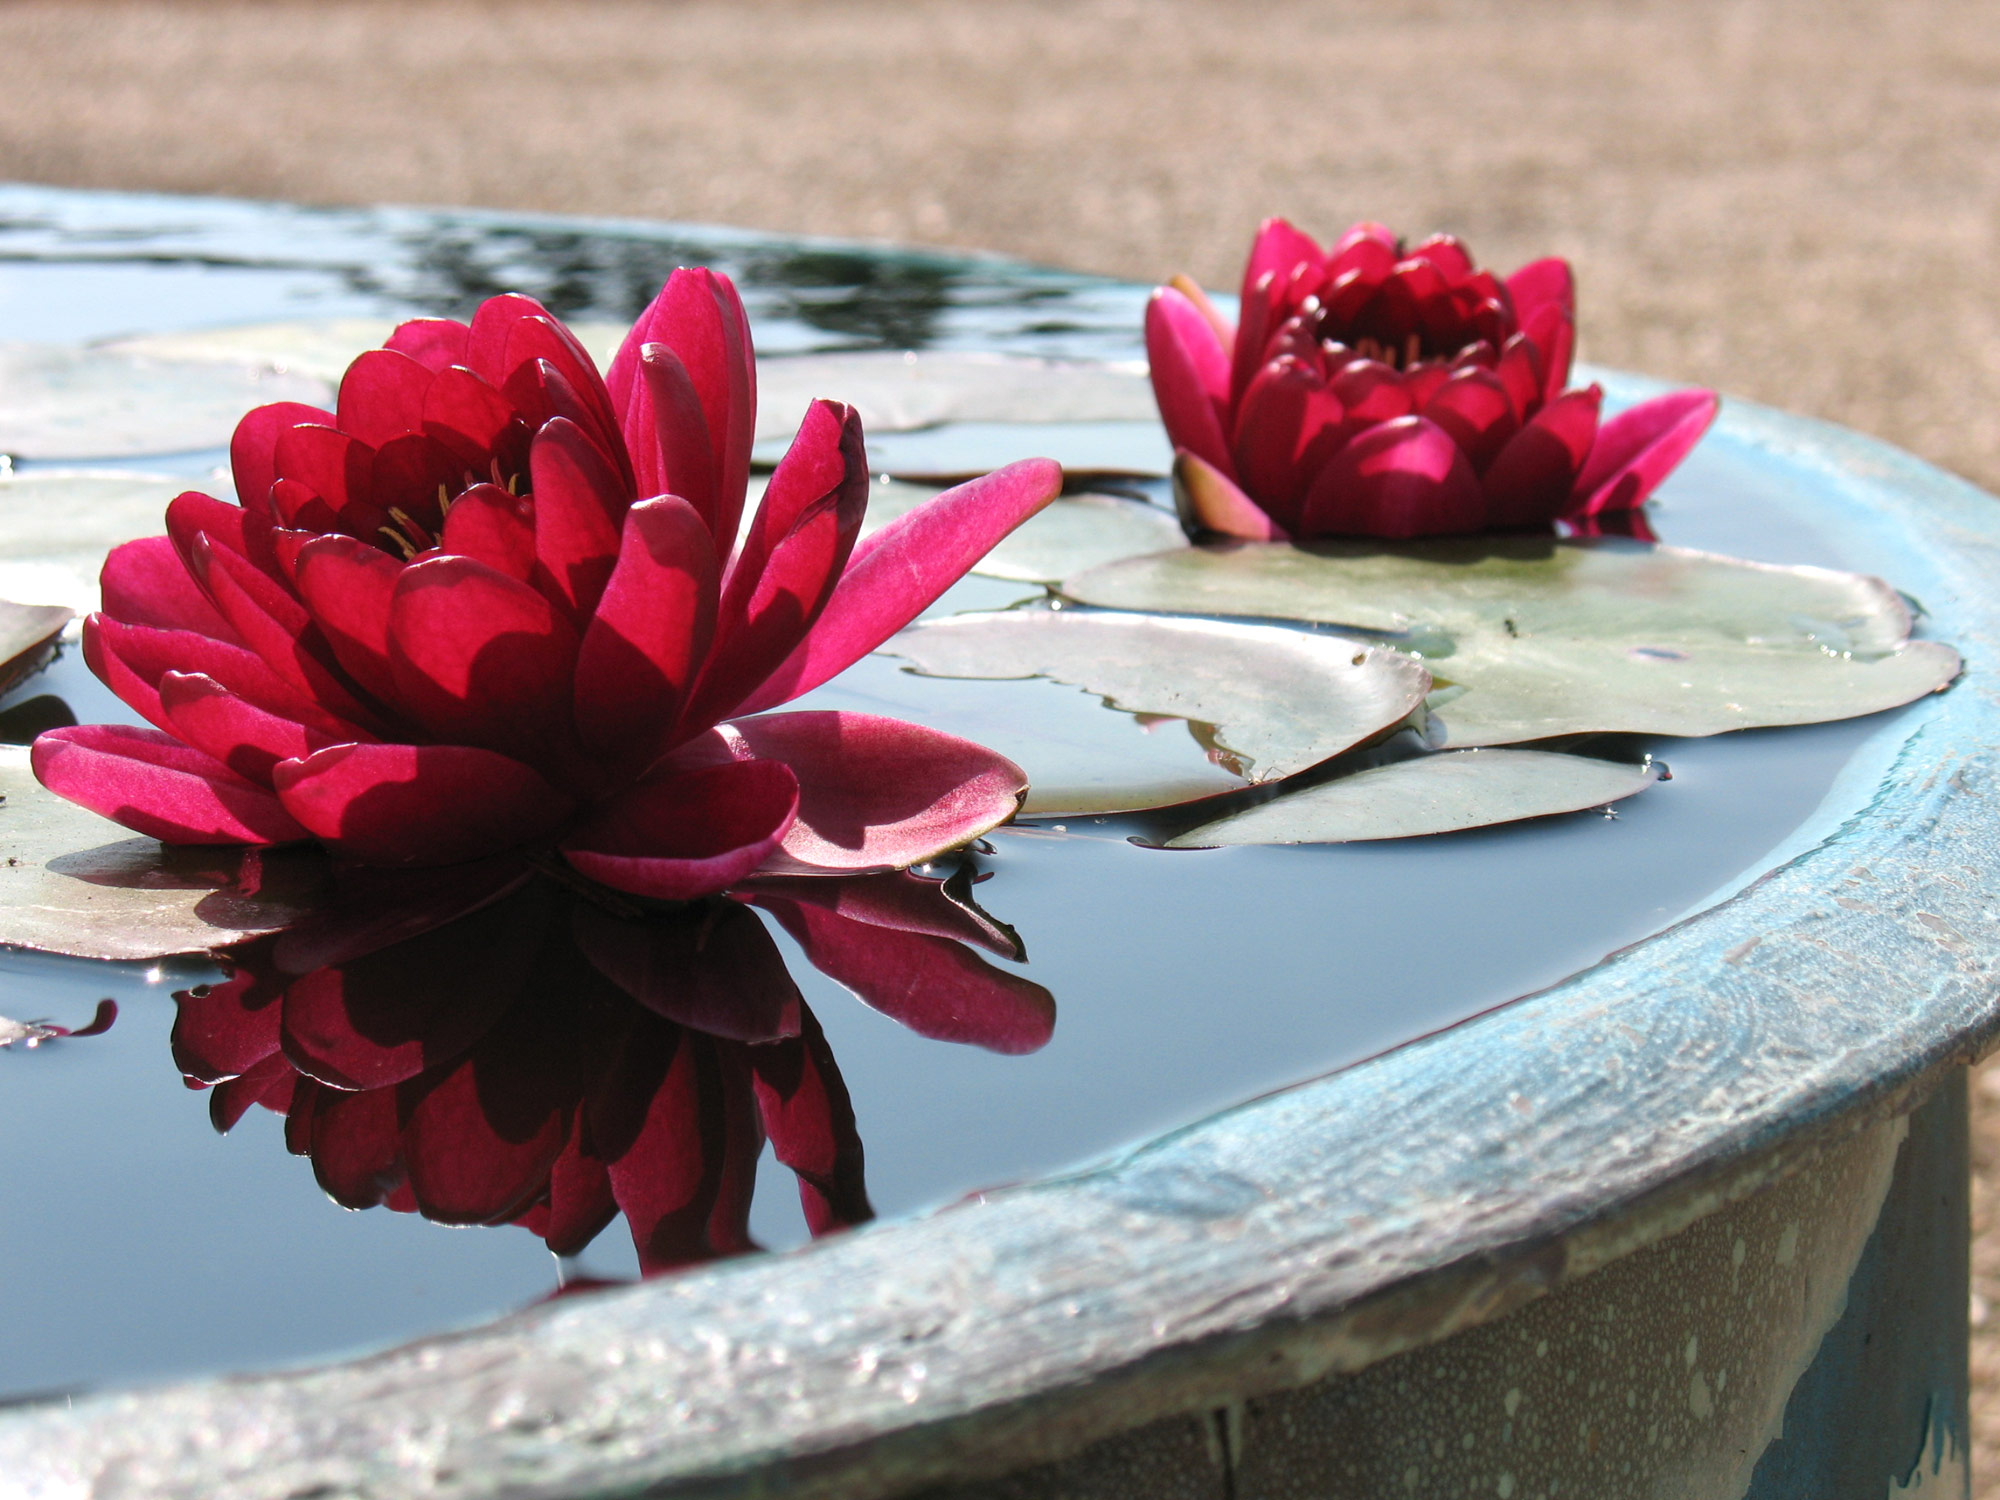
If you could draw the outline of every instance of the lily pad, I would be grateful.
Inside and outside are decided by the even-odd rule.
[[[881,648],[930,678],[1043,679],[1085,690],[1103,701],[1091,714],[1052,715],[1053,694],[987,693],[998,704],[978,726],[939,721],[921,691],[911,693],[920,721],[977,739],[1022,764],[1030,780],[1028,812],[1105,812],[1164,805],[1294,774],[1402,723],[1422,702],[1430,678],[1413,659],[1347,639],[1254,625],[1071,609],[1030,608],[918,621]],[[1133,756],[1135,730],[1184,727],[1192,737],[1171,777]],[[1200,766],[1186,753],[1200,748]]]
[[[1660,778],[1654,764],[1626,764],[1540,750],[1480,749],[1426,754],[1360,770],[1217,818],[1165,841],[1167,848],[1372,841],[1445,833],[1602,806],[1638,793]]]
[[[87,459],[210,449],[226,445],[240,417],[256,405],[279,401],[327,402],[332,392],[324,381],[269,366],[150,358],[112,348],[16,343],[0,345],[0,452],[40,459]]]
[[[758,362],[758,438],[787,437],[795,430],[809,402],[820,397],[856,406],[868,431],[901,432],[960,422],[1019,423],[1157,420],[1157,411],[1143,364],[1052,360],[982,353],[866,351],[763,358]]]
[[[34,781],[25,747],[0,747],[0,943],[86,958],[140,960],[207,951],[292,924],[306,909],[274,891],[283,882],[265,880],[260,896],[238,892],[240,850],[202,848],[170,850],[52,794]]]
[[[108,550],[128,540],[163,534],[166,503],[190,485],[183,478],[109,470],[34,470],[0,478],[0,596],[26,604],[60,606],[83,614],[99,608],[98,576]]]
[[[197,363],[267,370],[318,381],[331,393],[352,361],[363,352],[383,345],[397,324],[387,319],[342,318],[268,322],[136,336],[96,346],[106,352],[150,361]],[[603,370],[625,335],[626,326],[605,321],[568,325]]]
[[[1126,557],[1150,553],[1181,543],[1181,530],[1173,515],[1156,506],[1116,496],[1087,492],[1059,497],[1000,542],[971,570],[977,574],[1017,582],[1052,584],[1072,573]],[[872,486],[863,531],[864,537],[937,495],[938,488],[880,480]]]
[[[1683,549],[1611,539],[1563,541],[1519,538],[1453,538],[1424,544],[1254,544],[1224,549],[1182,548],[1110,564],[1064,580],[1061,591],[1076,601],[1117,609],[1290,619],[1334,625],[1420,656],[1438,681],[1430,706],[1437,743],[1468,748],[1601,730],[1700,736],[1744,728],[1829,721],[1896,707],[1949,684],[1961,669],[1958,653],[1941,643],[1909,640],[1910,616],[1900,596],[1879,578],[1818,568],[1769,566]]]
[[[8,691],[31,672],[40,667],[65,626],[73,616],[70,609],[56,605],[27,605],[0,598],[0,694]]]

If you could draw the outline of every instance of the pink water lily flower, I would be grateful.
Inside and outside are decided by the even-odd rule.
[[[1188,530],[1266,541],[1338,535],[1401,538],[1566,523],[1578,530],[1645,530],[1638,508],[1706,430],[1719,405],[1713,392],[1690,389],[1655,398],[1600,423],[1601,389],[1567,389],[1574,333],[1574,281],[1567,263],[1554,257],[1531,263],[1504,281],[1476,267],[1458,240],[1440,235],[1409,250],[1380,224],[1358,223],[1327,251],[1284,219],[1262,225],[1244,272],[1240,324],[1232,330],[1195,284],[1182,277],[1156,291],[1147,309],[1146,334],[1155,395],[1176,453],[1176,491]]]
[[[34,744],[34,771],[51,790],[167,844],[265,844],[315,838],[360,864],[444,865],[514,848],[555,852],[589,879],[647,897],[677,901],[720,890],[753,873],[851,872],[907,867],[1010,817],[1025,783],[1018,766],[974,744],[900,721],[844,712],[764,713],[826,681],[909,621],[1060,487],[1055,464],[1028,460],[947,492],[856,545],[870,488],[859,420],[848,406],[817,400],[744,527],[755,408],[755,370],[742,302],[725,276],[683,269],[639,319],[603,379],[574,337],[531,298],[494,297],[470,321],[413,320],[348,369],[333,413],[291,404],[253,410],[236,430],[231,457],[239,504],[187,492],[169,505],[165,535],[118,547],[102,570],[103,610],[85,622],[84,655],[96,674],[155,729],[100,724],[47,732]]]

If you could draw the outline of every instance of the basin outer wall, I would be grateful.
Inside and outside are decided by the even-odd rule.
[[[341,1364],[25,1407],[0,1416],[0,1476],[19,1494],[291,1500],[295,1497],[889,1496],[1010,1473],[1162,1421],[1320,1384],[1494,1321],[1800,1172],[1914,1105],[1993,1042],[2000,926],[1988,887],[2000,860],[2000,810],[1994,807],[2000,507],[1977,489],[1858,434],[1736,403],[1712,437],[1821,503],[1828,527],[1929,608],[1933,633],[1958,645],[1970,665],[1957,687],[1897,715],[1770,872],[1557,987],[1367,1063],[1264,1097],[1083,1169],[823,1243],[542,1308]],[[1620,379],[1614,398],[1656,389]]]

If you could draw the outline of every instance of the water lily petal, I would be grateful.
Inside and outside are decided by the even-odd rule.
[[[641,348],[640,369],[651,406],[658,463],[658,478],[647,493],[676,495],[684,499],[705,519],[717,516],[719,504],[715,466],[718,457],[697,390],[683,361],[668,345],[650,342]],[[717,535],[714,542],[724,547],[734,538]]]
[[[269,787],[273,769],[279,760],[301,758],[336,741],[333,737],[262,709],[231,693],[214,679],[197,673],[169,671],[160,678],[159,697],[171,733],[249,781]]]
[[[129,541],[111,550],[99,575],[104,614],[129,624],[192,631],[221,640],[233,640],[235,635],[188,572],[170,538],[162,536]]]
[[[408,565],[398,576],[390,609],[388,646],[399,706],[440,740],[482,746],[537,763],[561,757],[569,738],[571,687],[578,647],[576,631],[539,591],[468,558],[445,554]]]
[[[1191,537],[1206,534],[1252,540],[1288,540],[1290,534],[1231,479],[1193,453],[1183,450],[1177,452],[1173,470],[1173,491],[1183,527]]]
[[[566,859],[583,874],[614,888],[662,900],[686,900],[723,890],[758,869],[776,849],[797,815],[800,795],[798,780],[787,766],[771,760],[744,759],[690,770],[666,769],[609,802],[561,843]]]
[[[970,741],[898,720],[836,710],[768,714],[731,723],[747,754],[789,765],[798,781],[797,821],[783,835],[784,860],[769,862],[773,872],[856,873],[905,868],[967,842],[1012,817],[1028,784],[1018,765]]]
[[[298,403],[285,402],[256,407],[239,421],[232,436],[230,458],[234,484],[243,507],[256,513],[274,517],[269,493],[278,475],[276,448],[281,433],[295,425],[310,424],[332,427],[336,420],[332,413]]]
[[[456,320],[441,318],[417,318],[401,323],[385,343],[385,347],[407,355],[429,370],[436,372],[465,360],[470,327]]]
[[[513,407],[489,381],[460,365],[437,373],[425,397],[422,432],[455,455],[476,478],[502,482],[518,474],[523,464],[527,433]],[[495,476],[490,467],[497,463],[502,471]]]
[[[341,381],[336,406],[340,428],[376,449],[393,438],[422,431],[426,395],[437,375],[410,356],[391,348],[368,350],[351,363]]]
[[[371,489],[374,447],[333,426],[301,423],[280,429],[275,443],[275,463],[277,479],[290,479],[326,502],[336,514],[344,517],[352,504],[366,501]]]
[[[1299,359],[1283,358],[1265,366],[1252,381],[1238,406],[1233,444],[1234,470],[1243,488],[1257,494],[1278,525],[1295,528],[1309,480],[1337,447],[1334,433],[1346,412],[1319,372]]]
[[[1052,1036],[1056,1011],[1054,999],[1044,987],[995,967],[962,943],[929,934],[888,929],[848,919],[823,906],[763,891],[751,898],[774,914],[814,966],[866,1002],[926,1038],[970,1044],[1010,1055],[1034,1052]]]
[[[535,438],[531,452],[534,533],[538,565],[533,579],[545,595],[581,624],[595,607],[620,549],[620,525],[629,499],[615,470],[580,428],[563,418],[553,418]]]
[[[379,729],[374,712],[358,698],[337,666],[333,649],[302,603],[225,546],[213,545],[205,534],[197,537],[191,558],[195,574],[237,634],[283,680],[326,711],[352,723]]]
[[[121,725],[86,725],[48,731],[36,739],[30,761],[38,779],[53,792],[149,837],[176,844],[277,843],[308,836],[269,790],[249,783],[206,754],[156,730]]]
[[[1247,304],[1253,291],[1264,275],[1269,274],[1281,285],[1289,281],[1301,266],[1320,267],[1329,258],[1316,241],[1281,217],[1271,217],[1261,223],[1246,262],[1242,285],[1243,299]],[[1347,248],[1357,232],[1380,228],[1372,225],[1357,225],[1336,249],[1336,255]]]
[[[211,542],[225,546],[277,582],[283,583],[284,576],[275,541],[280,529],[261,512],[247,510],[196,491],[180,493],[167,507],[165,518],[166,532],[192,582],[201,587],[193,559],[195,537],[206,534]]]
[[[1696,444],[1717,415],[1721,398],[1709,390],[1685,390],[1656,397],[1618,414],[1601,425],[1573,489],[1579,500],[1567,514],[1594,515],[1610,511],[1635,510]]]
[[[662,750],[713,638],[719,593],[719,564],[705,523],[688,501],[671,496],[640,502],[627,512],[616,565],[584,633],[576,667],[574,709],[578,730],[586,745],[602,753],[638,755],[643,765]]]
[[[358,726],[325,711],[269,668],[262,658],[240,646],[189,631],[172,631],[126,624],[98,615],[85,619],[82,644],[86,665],[124,701],[153,722],[167,728],[156,691],[162,678],[169,671],[202,673],[260,709],[315,727],[341,739],[364,737]]]
[[[509,373],[502,385],[512,395],[512,383],[520,374],[532,372],[544,386],[557,414],[571,416],[608,452],[615,456],[623,451],[615,412],[594,361],[576,337],[556,318],[544,313],[516,319],[507,334],[501,366]],[[576,410],[565,410],[573,403]]]
[[[1507,288],[1514,305],[1515,318],[1524,326],[1546,306],[1558,307],[1567,320],[1574,321],[1575,303],[1574,277],[1567,261],[1557,257],[1549,257],[1525,265],[1507,278]]]
[[[1522,331],[1535,348],[1542,367],[1543,379],[1542,398],[1544,402],[1553,402],[1567,387],[1574,347],[1575,335],[1572,315],[1553,303],[1542,306],[1532,317],[1523,320]]]
[[[818,621],[851,555],[867,505],[869,482],[860,420],[849,406],[815,400],[791,447],[772,476],[752,525],[723,582],[713,650],[684,717],[687,727],[703,727],[737,708],[780,667]]]
[[[532,501],[489,483],[468,488],[455,498],[446,517],[440,542],[442,551],[468,557],[519,581],[528,582],[533,577],[537,560]]]
[[[301,760],[280,762],[272,774],[280,800],[300,825],[362,863],[440,865],[477,858],[551,836],[569,816],[573,803],[528,766],[487,749],[461,745],[411,745],[372,743],[334,745]]]
[[[687,372],[703,411],[711,446],[717,508],[706,514],[719,551],[726,551],[736,533],[747,484],[755,424],[756,387],[747,320],[731,282],[704,268],[675,270],[657,298],[636,321],[606,375],[611,399],[620,416],[640,494],[647,496],[668,492],[667,456],[658,445],[659,425],[641,366],[644,346],[659,343],[673,350]]]
[[[1308,535],[1353,534],[1399,538],[1478,530],[1485,518],[1479,481],[1465,455],[1444,429],[1424,418],[1413,416],[1374,426],[1352,439],[1323,469],[1306,500],[1304,530]]]
[[[1547,523],[1568,508],[1573,488],[1596,439],[1601,392],[1596,386],[1566,393],[1544,406],[1495,458],[1483,477],[1492,524],[1502,526]]]
[[[787,701],[823,683],[870,652],[922,612],[1000,540],[1056,497],[1062,485],[1061,467],[1046,459],[1024,460],[943,492],[882,528],[856,547],[816,623],[791,653],[748,697],[725,711],[741,714],[757,713]]]
[[[390,661],[389,640],[390,606],[404,565],[379,549],[338,533],[315,537],[300,550],[296,570],[298,589],[341,665],[366,689],[389,702],[395,700],[397,685]]]
[[[1458,369],[1438,387],[1423,409],[1423,415],[1444,429],[1465,452],[1475,472],[1483,472],[1520,428],[1507,386],[1497,375],[1475,366]]]
[[[1145,319],[1145,337],[1154,390],[1169,437],[1176,447],[1193,451],[1224,473],[1232,472],[1225,420],[1231,388],[1230,358],[1205,317],[1184,295],[1168,286],[1157,290],[1148,302]]]

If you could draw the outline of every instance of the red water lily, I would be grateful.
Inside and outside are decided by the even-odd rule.
[[[1019,960],[1019,940],[949,885],[898,872],[843,880],[776,878],[683,906],[622,915],[501,857],[444,871],[364,873],[377,879],[344,881],[301,925],[233,953],[226,982],[176,994],[173,1056],[191,1085],[208,1089],[216,1128],[228,1131],[254,1103],[286,1116],[285,1138],[335,1200],[350,1209],[382,1205],[452,1224],[523,1224],[560,1254],[576,1254],[622,1211],[646,1273],[752,1249],[747,1216],[764,1143],[796,1176],[807,1225],[816,1235],[868,1219],[862,1142],[834,1054],[753,905],[766,907],[799,940],[810,962],[918,1033],[1010,1053],[1033,1052],[1051,1037],[1056,1003],[1042,986],[986,962],[975,946]]]
[[[909,621],[1060,487],[1055,464],[1028,460],[947,492],[856,545],[870,488],[859,421],[851,407],[815,401],[746,527],[756,379],[743,307],[726,277],[683,269],[641,316],[603,379],[574,337],[531,298],[491,298],[469,323],[417,319],[349,367],[333,413],[286,403],[252,411],[231,445],[238,505],[190,492],[169,505],[166,535],[117,548],[102,572],[103,611],[85,622],[84,653],[93,670],[156,730],[107,724],[50,731],[35,742],[34,770],[51,790],[165,843],[269,843],[316,837],[359,863],[444,865],[515,847],[554,848],[591,879],[652,898],[687,900],[763,870],[846,872],[903,867],[976,836],[1011,815],[1025,782],[1018,767],[977,745],[899,721],[841,712],[762,713],[829,679]]]
[[[1503,281],[1476,267],[1458,240],[1442,235],[1409,249],[1377,223],[1356,224],[1328,251],[1281,218],[1263,224],[1244,272],[1240,324],[1232,330],[1196,285],[1182,277],[1154,293],[1145,327],[1155,395],[1176,454],[1176,490],[1189,531],[1263,540],[1352,535],[1398,538],[1566,523],[1579,530],[1644,530],[1637,510],[1711,423],[1719,402],[1712,392],[1690,389],[1649,400],[1600,424],[1601,389],[1566,389],[1574,340],[1574,289],[1569,266],[1554,257],[1531,263]]]

